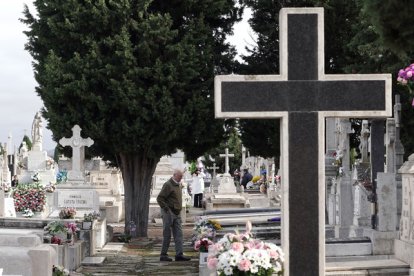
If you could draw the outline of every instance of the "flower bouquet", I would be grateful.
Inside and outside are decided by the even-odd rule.
[[[59,218],[62,219],[73,219],[75,217],[76,213],[76,209],[72,207],[66,207],[62,209],[61,209],[59,213]]]
[[[91,221],[89,222],[96,220],[100,218],[100,213],[95,211],[94,212],[86,213],[84,215],[84,221]]]
[[[65,183],[67,180],[67,171],[59,171],[56,176],[56,181],[58,184],[61,183]]]
[[[398,83],[402,85],[407,86],[410,94],[413,94],[414,92],[414,63],[404,68],[399,70],[397,80]],[[412,105],[414,108],[414,97],[412,101]]]
[[[70,275],[70,272],[62,266],[57,266],[53,265],[52,276],[66,276]]]
[[[34,212],[42,212],[46,203],[46,196],[45,192],[43,188],[40,184],[30,184],[26,185],[19,185],[13,189],[13,195],[15,207],[16,212],[22,212],[28,209],[32,210]]]
[[[197,242],[195,241],[200,240],[203,238],[206,238],[212,240],[213,240],[216,234],[216,231],[222,229],[221,225],[216,221],[214,220],[207,219],[206,217],[202,216],[200,217],[196,217],[195,221],[195,225],[193,229],[195,233],[193,236],[193,242]]]
[[[281,248],[272,243],[265,242],[252,238],[250,221],[247,224],[247,231],[243,234],[235,233],[228,233],[215,244],[209,247],[208,264],[208,269],[216,269],[219,276],[228,275],[244,275],[271,276],[275,271],[278,275],[282,275],[282,267],[284,259],[284,255]]]
[[[84,221],[82,223],[82,229],[87,230],[88,230],[92,228],[92,222],[100,218],[100,213],[95,211],[90,213],[85,213],[84,216]]]
[[[207,238],[203,238],[201,239],[196,241],[194,247],[195,250],[201,252],[208,252],[208,250],[209,246],[215,244],[212,241]]]

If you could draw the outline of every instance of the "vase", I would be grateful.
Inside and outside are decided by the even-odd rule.
[[[200,265],[206,265],[207,263],[208,252],[200,252],[199,255],[199,261]]]

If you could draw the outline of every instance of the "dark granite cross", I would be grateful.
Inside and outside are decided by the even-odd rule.
[[[215,76],[215,110],[217,118],[281,118],[282,196],[282,245],[286,255],[285,275],[300,276],[325,275],[325,206],[324,146],[325,117],[350,117],[355,118],[386,117],[391,115],[391,78],[390,74],[366,75],[324,75],[324,16],[322,8],[290,8],[280,10],[280,75],[255,75],[245,76],[237,75]]]

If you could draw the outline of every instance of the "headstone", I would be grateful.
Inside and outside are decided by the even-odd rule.
[[[224,174],[229,174],[229,159],[230,157],[234,157],[234,154],[229,154],[228,148],[225,148],[225,152],[224,154],[220,154],[220,158],[221,157],[225,158],[225,169]]]
[[[149,206],[149,212],[148,217],[151,222],[156,218],[161,218],[161,210],[156,200],[157,197],[162,188],[163,184],[171,178],[174,170],[168,156],[163,156],[158,163],[154,172],[152,180],[150,201]]]
[[[68,180],[75,181],[84,182],[84,167],[83,169],[84,161],[84,148],[85,146],[89,147],[93,145],[94,141],[89,137],[85,139],[80,136],[81,129],[78,124],[72,128],[73,136],[69,138],[61,138],[58,143],[63,146],[68,146],[72,147],[72,169],[67,173]]]
[[[81,129],[77,124],[72,129],[74,135],[70,138],[60,138],[59,143],[63,146],[71,146],[73,151],[72,156],[72,168],[68,172],[68,178],[66,182],[58,185],[54,193],[54,200],[53,198],[54,205],[53,210],[49,217],[54,218],[59,217],[60,210],[66,207],[74,207],[76,210],[76,214],[75,218],[83,218],[85,213],[95,212],[99,212],[99,195],[95,188],[90,184],[92,183],[86,181],[84,166],[84,147],[92,145],[94,141],[90,138],[83,139],[80,135]]]
[[[283,164],[282,171],[283,191],[282,218],[282,245],[286,252],[285,275],[302,275],[310,271],[316,275],[323,275],[325,271],[324,216],[324,201],[325,191],[323,158],[324,152],[324,121],[326,117],[383,117],[391,115],[391,75],[324,75],[324,69],[323,8],[292,8],[280,10],[280,75],[266,76],[215,76],[215,100],[216,118],[281,118],[282,140],[281,144]],[[298,68],[307,68],[298,74]],[[302,228],[298,225],[306,225],[306,232]]]
[[[100,159],[94,159],[102,164],[93,170],[89,171],[90,175],[90,183],[93,188],[98,192],[99,196],[99,209],[104,210],[105,215],[108,223],[118,223],[123,217],[123,210],[124,202],[122,197],[123,193],[123,186],[122,177],[120,171],[114,168],[110,168],[106,167],[104,162]]]
[[[213,162],[213,166],[207,167],[207,169],[212,170],[213,170],[213,175],[212,179],[215,179],[216,177],[216,170],[220,168],[218,167],[217,167],[215,162]]]
[[[353,223],[354,210],[353,207],[353,196],[352,192],[353,188],[351,181],[350,164],[350,140],[349,135],[352,133],[350,120],[346,119],[338,119],[339,127],[339,150],[342,154],[342,171],[341,175],[337,179],[337,191],[339,199],[337,202],[337,206],[336,211],[339,216],[339,224],[336,230],[336,237],[340,238],[349,237],[350,233],[350,227]]]
[[[399,170],[402,175],[402,210],[399,231],[399,238],[395,240],[395,257],[407,263],[412,267],[414,267],[414,201],[413,203],[414,195],[414,154],[411,154],[408,159]]]

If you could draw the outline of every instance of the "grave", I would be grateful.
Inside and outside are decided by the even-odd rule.
[[[288,8],[280,10],[280,75],[226,76],[215,76],[215,108],[216,118],[281,118],[282,182],[282,245],[286,255],[285,266],[285,275],[302,275],[307,272],[323,275],[325,271],[325,214],[324,210],[325,200],[324,153],[325,117],[350,117],[355,118],[386,117],[391,115],[391,74],[365,75],[324,75],[324,21],[323,8]],[[299,75],[296,68],[305,68]],[[304,224],[307,227],[297,227]]]
[[[40,182],[44,187],[50,183],[55,183],[56,179],[55,166],[53,158],[49,157],[46,151],[43,150],[43,127],[42,118],[39,111],[35,115],[32,125],[31,134],[32,142],[33,142],[31,150],[27,151],[27,147],[22,147],[22,148],[18,157],[18,167],[17,172],[19,183],[32,183],[34,182],[32,178],[36,173]]]
[[[227,147],[224,154],[220,154],[220,157],[225,157],[225,172],[218,179],[219,183],[217,189],[217,194],[207,193],[205,195],[205,201],[206,209],[208,210],[226,208],[246,208],[250,207],[250,203],[243,194],[239,194],[237,193],[233,178],[229,172],[229,157],[234,157],[234,154],[229,154]],[[214,189],[214,185],[212,188]]]
[[[123,219],[124,215],[124,201],[122,196],[123,194],[123,185],[121,173],[118,169],[112,168],[107,167],[105,163],[99,158],[95,158],[92,160],[94,162],[94,166],[88,169],[89,173],[89,181],[91,186],[98,192],[99,196],[99,209],[104,213],[108,223],[115,223],[119,222]],[[88,168],[87,164],[84,165]]]
[[[414,268],[414,205],[413,201],[414,189],[414,154],[411,154],[408,159],[399,170],[402,175],[402,210],[400,223],[399,230],[399,237],[395,241],[395,257],[409,264],[412,269]]]
[[[0,266],[5,274],[10,275],[39,276],[52,276],[52,266],[57,264],[57,253],[53,246],[47,244],[43,244],[43,231],[30,229],[0,229]]]
[[[61,209],[65,207],[72,207],[76,208],[76,218],[83,218],[85,213],[95,212],[99,212],[99,195],[92,185],[86,182],[84,167],[84,146],[90,146],[93,144],[93,140],[89,138],[84,139],[80,136],[81,128],[76,124],[72,129],[74,135],[70,138],[62,138],[59,142],[63,146],[71,146],[73,151],[72,162],[72,168],[68,172],[68,180],[64,183],[58,184],[54,194],[54,211],[48,216],[52,218],[57,218]]]

